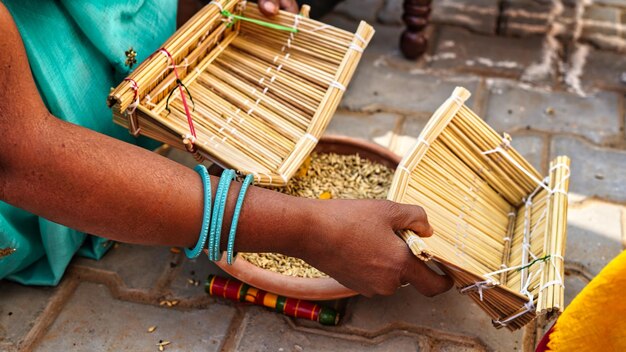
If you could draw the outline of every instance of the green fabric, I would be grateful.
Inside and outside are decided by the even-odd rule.
[[[137,59],[139,63],[160,47],[175,30],[177,0],[130,1],[124,0],[1,0],[13,16],[26,48],[32,72],[41,95],[51,113],[60,118],[130,143],[137,143],[147,148],[154,148],[157,144],[152,140],[132,138],[127,130],[112,123],[112,115],[105,102],[110,88],[116,86],[129,72],[125,64],[125,51],[132,47],[138,54]],[[6,278],[23,284],[42,285],[57,285],[72,257],[77,254],[99,259],[111,245],[106,239],[90,236],[0,202],[0,250],[11,247],[16,251],[0,259],[0,279]]]

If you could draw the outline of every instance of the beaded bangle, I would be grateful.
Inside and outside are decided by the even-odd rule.
[[[233,252],[236,233],[238,222],[246,192],[249,186],[253,182],[254,178],[253,174],[248,174],[245,178],[242,184],[237,201],[232,218],[228,241],[227,250],[227,264],[232,265],[233,261]]]
[[[235,176],[235,172],[229,169],[224,171],[221,176],[217,191],[213,208],[213,212],[212,216],[208,252],[210,261],[218,261],[220,258],[220,248],[221,234],[224,211],[230,185]]]
[[[198,257],[206,243],[208,234],[211,212],[211,186],[209,173],[204,165],[197,165],[194,169],[200,176],[202,180],[204,195],[204,202],[203,219],[201,227],[201,231],[196,246],[191,250],[187,248],[183,249],[186,255],[189,259],[194,259]]]

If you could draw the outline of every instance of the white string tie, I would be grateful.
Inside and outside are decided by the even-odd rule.
[[[309,133],[307,133],[303,136],[308,139],[309,139],[315,143],[318,143],[318,139],[316,137]]]
[[[360,53],[363,53],[364,49],[355,43],[353,42],[351,43],[350,44],[349,49],[354,50]]]
[[[510,156],[506,149],[510,148],[510,141],[506,136],[502,138],[502,144],[491,150],[488,150],[481,153],[483,155],[487,155],[495,153],[499,153],[502,155],[518,169],[531,179],[538,185],[543,188],[548,192],[553,191],[543,182],[538,179]]]
[[[400,170],[405,172],[410,175],[411,173],[411,171],[402,164],[399,164],[398,166],[398,170],[399,168]]]
[[[222,5],[218,2],[214,1],[210,1],[209,4],[210,5],[214,5],[218,7],[220,11],[220,12],[224,11],[224,9]]]
[[[464,101],[459,97],[455,95],[453,96],[451,96],[451,98],[459,107],[459,108],[463,106],[464,105]]]
[[[360,34],[356,33],[355,32],[354,37],[360,41],[364,44],[368,43],[367,42]]]
[[[179,68],[185,68],[191,65],[189,63],[187,57],[183,57],[184,63],[179,65],[168,65],[167,67],[168,69]]]
[[[426,145],[428,147],[430,147],[430,145],[428,141],[423,138],[423,136],[420,136],[417,140],[417,144],[421,144],[419,143]]]
[[[346,87],[337,81],[334,81],[330,82],[329,86],[335,88],[339,89],[341,91],[345,91],[346,89]]]
[[[323,24],[325,25],[320,26],[309,31],[310,32],[315,32],[331,28],[331,26],[327,24]]]
[[[484,280],[486,281],[481,281],[462,288],[458,291],[463,294],[467,292],[474,291],[478,292],[480,300],[481,301],[483,301],[483,290],[492,288],[497,284],[490,280]]]
[[[406,241],[406,242],[409,247],[417,243],[418,247],[422,241],[421,238],[415,235],[410,235]]]

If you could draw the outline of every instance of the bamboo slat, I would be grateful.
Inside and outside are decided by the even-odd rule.
[[[491,318],[497,328],[519,329],[539,315],[557,315],[563,308],[563,259],[566,233],[567,199],[569,172],[569,159],[562,155],[552,162],[549,177],[545,180],[510,144],[510,136],[500,136],[464,104],[471,94],[463,88],[456,88],[451,97],[438,108],[422,132],[413,148],[404,158],[397,169],[388,198],[394,201],[423,206],[436,233],[430,238],[421,238],[410,231],[399,232],[417,258],[435,261],[442,270],[453,278],[458,289],[472,298]]]

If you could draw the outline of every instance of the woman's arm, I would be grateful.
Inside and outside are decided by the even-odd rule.
[[[0,74],[0,131],[0,200],[75,229],[122,242],[192,247],[198,238],[203,210],[203,192],[200,178],[194,171],[156,154],[56,118],[47,111],[34,84],[20,37],[10,15],[0,3]],[[431,271],[411,254],[404,242],[394,234],[394,230],[409,228],[427,236],[432,233],[422,208],[383,201],[318,201],[292,197],[251,186],[242,210],[235,247],[237,251],[278,252],[303,258],[354,290],[366,294],[391,294],[402,282],[412,282],[423,294],[432,295],[450,288],[449,281]],[[234,183],[227,202],[223,233],[227,233],[239,185]],[[212,178],[213,193],[218,179]]]

